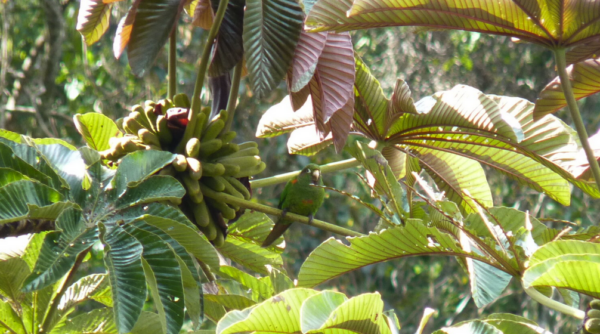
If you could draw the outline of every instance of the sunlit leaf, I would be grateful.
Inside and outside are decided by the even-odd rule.
[[[6,333],[25,334],[27,333],[22,320],[20,318],[18,313],[13,309],[8,301],[0,300],[0,329],[6,330]]]
[[[551,286],[568,289],[591,296],[595,298],[600,298],[600,244],[579,241],[561,240],[548,243],[538,249],[530,258],[529,267],[525,272],[523,276],[523,284],[526,289],[532,286]]]
[[[0,278],[0,291],[3,295],[8,297],[13,300],[20,300],[22,293],[20,289],[23,282],[30,273],[30,269],[25,261],[17,256],[4,261],[0,261]]]
[[[314,155],[328,146],[333,142],[331,133],[322,140],[321,140],[314,125],[312,125],[296,129],[292,132],[287,143],[289,154],[298,154],[310,156]]]
[[[26,180],[20,180],[9,184],[0,188],[0,224],[16,221],[27,218],[38,219],[47,219],[52,220],[56,219],[63,209],[74,206],[72,203],[64,201],[64,198],[55,190],[39,183]]]
[[[420,221],[407,220],[406,225],[385,230],[378,234],[374,233],[364,237],[348,238],[351,246],[346,246],[341,242],[332,238],[323,243],[313,251],[302,265],[299,275],[299,286],[312,287],[353,270],[378,262],[416,255],[441,255],[468,256],[489,263],[489,260],[484,257],[464,251],[455,239],[448,234],[441,232],[436,228],[424,226]],[[330,265],[335,262],[335,266]]]
[[[193,0],[185,7],[188,13],[193,19],[192,24],[196,26],[200,27],[208,31],[212,25],[213,21],[213,14],[211,6],[210,0]]]
[[[129,187],[133,186],[147,178],[171,162],[175,157],[174,153],[163,151],[150,150],[148,151],[137,151],[124,157],[120,163],[114,178],[113,183],[117,196],[119,196]]]
[[[102,151],[110,148],[109,141],[110,137],[122,137],[122,134],[115,124],[113,120],[102,114],[89,112],[91,113],[74,115],[74,122],[79,132],[90,147],[98,151]]]
[[[120,196],[115,205],[116,205],[117,209],[121,209],[130,206],[153,202],[169,200],[180,200],[185,194],[185,190],[179,181],[170,176],[164,176],[154,175],[144,180],[133,187],[128,187],[126,191]]]
[[[289,94],[279,103],[271,107],[262,115],[256,130],[256,138],[263,138],[277,136],[305,126],[309,126],[314,124],[313,118],[312,101],[308,100],[299,110],[295,111],[292,108]]]
[[[135,0],[132,5],[125,17],[121,19],[118,25],[113,43],[113,53],[116,59],[120,58],[123,52],[129,43],[131,36],[133,25],[140,0]]]
[[[255,277],[236,268],[229,266],[221,266],[220,273],[238,282],[251,291],[253,300],[266,299],[272,296],[273,292],[270,287]]]
[[[78,16],[76,29],[81,33],[87,45],[91,45],[99,40],[109,27],[109,21],[112,4],[107,4],[102,1],[104,0],[85,0],[80,3],[79,13]]]

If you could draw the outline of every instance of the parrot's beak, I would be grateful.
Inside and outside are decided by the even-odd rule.
[[[312,178],[311,183],[314,185],[318,185],[320,177],[321,171],[317,169],[316,169],[312,171]]]

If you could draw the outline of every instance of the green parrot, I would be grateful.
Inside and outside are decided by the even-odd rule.
[[[283,211],[283,215],[277,222],[270,233],[263,242],[262,247],[268,247],[280,237],[291,225],[293,221],[285,218],[285,214],[288,212],[306,216],[312,221],[314,215],[323,203],[325,195],[324,188],[312,186],[315,185],[323,186],[321,175],[320,166],[316,164],[308,164],[300,173],[296,178],[289,181],[280,197],[278,207]]]

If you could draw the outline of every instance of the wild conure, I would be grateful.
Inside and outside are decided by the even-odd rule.
[[[314,186],[314,185],[323,186],[321,175],[320,166],[315,164],[308,164],[295,179],[288,181],[280,198],[278,206],[283,212],[282,217],[278,220],[270,233],[263,242],[262,247],[267,247],[277,240],[291,225],[293,221],[285,218],[285,214],[288,212],[306,216],[312,221],[314,215],[322,204],[325,196],[324,188]]]

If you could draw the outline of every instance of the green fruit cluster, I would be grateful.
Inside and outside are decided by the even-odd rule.
[[[260,159],[256,142],[233,143],[237,132],[224,130],[228,115],[224,109],[209,121],[209,109],[197,114],[191,138],[184,138],[185,129],[188,125],[189,99],[185,94],[177,94],[172,101],[167,99],[156,102],[146,101],[144,106],[138,105],[134,106],[131,113],[123,119],[122,125],[125,135],[119,138],[115,137],[110,139],[110,149],[101,152],[102,157],[115,162],[129,152],[152,149],[174,151],[183,140],[185,144],[184,152],[179,152],[171,165],[160,171],[160,175],[170,175],[179,179],[186,189],[186,195],[180,204],[181,208],[215,246],[221,246],[226,238],[228,220],[234,219],[242,212],[239,207],[222,202],[216,199],[221,192],[247,200],[251,197],[248,178],[263,171],[267,165]]]
[[[596,334],[600,333],[600,300],[597,299],[590,302],[589,307],[586,313],[586,316],[584,320],[584,327],[585,333]]]

